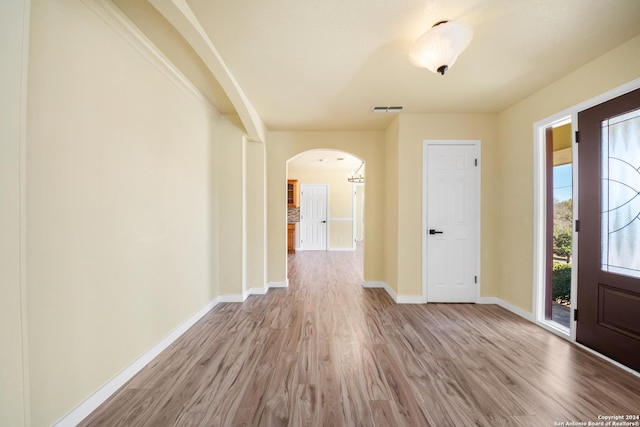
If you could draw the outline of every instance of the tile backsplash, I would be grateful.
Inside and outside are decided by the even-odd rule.
[[[298,207],[288,207],[288,222],[299,222],[300,220],[300,208]]]

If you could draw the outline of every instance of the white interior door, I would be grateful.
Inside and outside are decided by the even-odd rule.
[[[478,270],[479,186],[478,147],[477,143],[454,143],[440,144],[426,142],[426,192],[423,196],[426,201],[426,258],[427,302],[476,302],[478,295]]]
[[[321,184],[301,184],[300,201],[300,250],[327,250],[327,185]]]

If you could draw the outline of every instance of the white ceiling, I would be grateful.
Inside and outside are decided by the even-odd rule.
[[[404,105],[406,113],[497,112],[511,105],[640,33],[640,0],[282,0],[185,0],[230,73],[268,130],[377,130],[386,128],[394,116],[369,112],[374,105]],[[144,0],[113,0],[117,5],[185,72],[223,114],[234,114],[233,108],[212,75],[206,76],[206,68],[184,40],[171,41],[171,37],[180,37],[167,21]],[[413,67],[407,54],[415,40],[435,23],[444,19],[464,21],[474,29],[474,39],[445,77]]]
[[[356,157],[347,153],[331,150],[312,150],[301,153],[288,161],[288,172],[309,172],[328,171],[344,173],[346,178],[347,175],[356,171],[361,166],[362,161]],[[358,175],[364,175],[364,166],[358,171]]]

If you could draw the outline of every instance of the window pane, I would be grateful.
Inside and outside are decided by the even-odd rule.
[[[640,278],[640,109],[602,122],[602,228],[602,270]]]

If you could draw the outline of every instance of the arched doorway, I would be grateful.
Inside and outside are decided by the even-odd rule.
[[[287,220],[288,241],[287,250],[290,257],[309,251],[346,252],[360,252],[360,269],[362,269],[365,236],[364,229],[364,202],[365,164],[361,159],[347,152],[327,149],[314,149],[298,154],[287,161]]]

